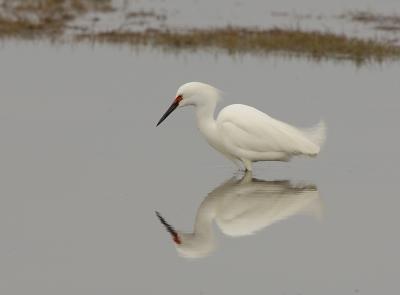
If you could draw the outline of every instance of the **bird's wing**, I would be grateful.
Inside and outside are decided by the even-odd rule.
[[[249,106],[236,104],[224,108],[220,113],[217,119],[218,127],[222,138],[228,150],[230,146],[246,151],[257,152],[282,152],[290,154],[315,154],[319,152],[319,147],[310,140],[307,137],[302,131],[286,123],[279,121],[256,109]]]
[[[274,223],[285,219],[297,214],[304,213],[310,213],[317,217],[321,215],[322,209],[322,204],[320,199],[318,190],[313,186],[296,187],[288,183],[268,182],[254,183],[254,182],[244,186],[239,186],[229,195],[225,197],[218,208],[216,221],[218,225],[225,234],[232,236],[240,236],[252,234]]]

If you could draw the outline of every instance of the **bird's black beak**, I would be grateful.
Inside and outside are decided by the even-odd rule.
[[[177,96],[174,101],[167,110],[158,122],[157,125],[157,126],[161,124],[179,105],[179,103],[182,99],[182,96]]]
[[[165,227],[167,231],[171,234],[173,241],[177,244],[181,244],[181,240],[176,230],[169,224],[166,221],[161,215],[158,211],[155,211],[156,214],[160,221]]]

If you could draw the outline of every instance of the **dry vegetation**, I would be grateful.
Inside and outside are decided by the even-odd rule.
[[[368,24],[375,24],[375,29],[389,31],[400,31],[400,15],[389,15],[379,14],[371,12],[365,11],[354,11],[341,15],[342,18],[347,18],[353,21]]]
[[[400,16],[394,15],[387,15],[379,14],[371,12],[363,11],[354,11],[343,15],[345,17],[349,17],[354,21],[366,23],[375,22],[381,23],[382,22],[389,22],[395,24],[400,24]]]
[[[166,29],[150,29],[134,32],[124,30],[123,24],[119,30],[96,33],[87,33],[75,35],[77,41],[83,41],[128,44],[133,45],[148,45],[168,50],[222,50],[231,54],[240,53],[273,54],[299,55],[317,59],[333,58],[338,59],[349,59],[359,63],[367,61],[381,61],[385,59],[396,59],[400,57],[400,48],[394,45],[371,40],[358,39],[330,33],[302,31],[297,29],[254,29],[234,27],[211,29],[189,29],[182,31],[174,31]],[[0,0],[0,38],[36,38],[41,37],[53,40],[62,40],[65,30],[70,22],[88,12],[97,11],[105,13],[114,11],[110,0]],[[395,16],[385,17],[371,13],[353,12],[346,16],[355,21],[366,22],[374,22],[389,30],[400,25],[400,18]],[[166,16],[150,11],[132,11],[126,13],[121,22],[126,22],[132,19],[141,19],[146,18],[164,21]]]
[[[231,54],[238,53],[278,53],[292,55],[300,55],[317,59],[329,58],[344,59],[350,59],[358,63],[366,61],[381,61],[386,58],[400,58],[400,48],[389,44],[385,44],[370,40],[364,40],[327,33],[277,29],[263,30],[228,27],[220,29],[189,30],[183,32],[154,30],[148,30],[144,32],[127,32],[113,31],[95,34],[82,34],[78,36],[78,40],[90,40],[95,42],[118,43],[124,43],[134,45],[148,45],[170,50],[186,49],[190,50],[205,49],[221,49]]]
[[[126,18],[128,19],[133,18],[152,18],[158,20],[166,20],[166,15],[158,13],[154,12],[156,11],[148,10],[141,10],[137,11],[132,11],[126,14]]]
[[[110,11],[113,9],[109,0],[19,0],[4,0],[1,2],[0,21],[0,37],[37,38],[35,37],[46,36],[52,37],[63,32],[68,21],[72,20],[78,16],[89,11]]]

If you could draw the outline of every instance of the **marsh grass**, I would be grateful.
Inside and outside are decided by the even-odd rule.
[[[149,30],[142,32],[129,32],[113,31],[94,34],[82,34],[77,36],[77,41],[88,40],[94,42],[115,43],[137,45],[148,45],[168,50],[190,50],[207,49],[211,50],[218,49],[232,54],[239,53],[252,53],[265,54],[274,53],[308,57],[319,60],[328,58],[343,59],[349,59],[357,63],[369,61],[382,61],[389,58],[396,59],[400,57],[400,48],[392,45],[375,41],[358,39],[329,33],[301,31],[297,29],[273,29],[265,30],[228,27],[219,29],[193,29],[179,32],[175,31]]]
[[[111,1],[107,0],[19,0],[6,0],[1,3],[0,24],[0,37],[36,38],[41,36],[45,37],[47,36],[52,37],[63,32],[67,23],[78,16],[91,11],[100,11],[105,12],[112,11]]]
[[[375,29],[383,31],[397,32],[400,31],[400,25],[397,26],[393,25],[379,25],[375,27]]]
[[[149,10],[140,10],[138,11],[133,11],[129,12],[124,16],[128,19],[133,18],[150,18],[158,20],[166,20],[167,18],[168,17],[164,14],[156,13],[155,11]]]
[[[317,32],[303,31],[299,29],[256,29],[236,27],[201,29],[172,30],[164,29],[149,29],[142,31],[125,31],[123,24],[118,30],[103,32],[74,34],[75,40],[80,41],[100,42],[118,44],[127,44],[135,46],[146,45],[167,50],[179,51],[184,50],[217,50],[226,52],[230,54],[246,53],[259,54],[279,54],[289,56],[303,56],[318,60],[323,59],[349,59],[359,64],[369,61],[381,61],[389,59],[398,59],[400,55],[400,48],[392,44],[373,40],[368,40],[348,37],[327,32]],[[0,38],[48,38],[54,41],[63,41],[64,32],[70,22],[90,11],[110,12],[114,10],[111,0],[0,0]],[[149,18],[163,21],[167,17],[151,11],[134,11],[126,14],[124,20]],[[349,15],[355,20],[366,22],[375,22],[383,16],[358,12]],[[400,18],[392,16],[383,23],[387,29],[395,30],[394,25],[400,24]]]
[[[342,17],[347,17],[354,21],[365,23],[383,23],[383,22],[387,23],[398,24],[400,25],[400,16],[396,15],[387,15],[381,14],[365,11],[352,11],[342,15]]]
[[[29,20],[25,18],[9,19],[0,17],[0,37],[34,38],[46,35],[47,36],[52,36],[55,34],[59,33],[62,27],[62,22],[52,19],[46,19],[39,22]]]
[[[396,31],[400,31],[400,16],[395,14],[391,15],[387,15],[381,14],[365,11],[354,11],[341,15],[342,18],[346,18],[356,22],[367,24],[375,24],[374,28],[377,30],[386,31],[390,31],[394,32]]]
[[[58,13],[67,11],[72,13],[77,12],[100,11],[113,11],[114,9],[111,5],[111,0],[11,0],[3,1],[3,7],[7,6],[12,8],[18,12],[32,12],[36,13],[40,12],[51,13],[57,12]]]

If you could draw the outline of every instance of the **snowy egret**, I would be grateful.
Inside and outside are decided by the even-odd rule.
[[[233,237],[239,237],[252,234],[276,222],[297,214],[304,213],[319,217],[322,211],[322,205],[317,188],[313,185],[294,185],[287,181],[267,181],[252,179],[252,172],[247,172],[242,179],[238,180],[234,177],[225,182],[213,190],[203,201],[197,211],[193,233],[184,233],[177,231],[157,212],[155,213],[171,235],[179,255],[189,258],[199,258],[209,255],[215,248],[215,242],[212,224],[214,219],[224,234]]]
[[[230,105],[221,110],[218,117],[214,120],[214,112],[220,96],[217,89],[207,84],[199,82],[190,82],[179,87],[174,101],[158,122],[157,127],[178,107],[192,105],[196,107],[197,126],[210,145],[231,160],[239,167],[241,162],[247,170],[252,170],[252,162],[263,161],[287,161],[295,155],[317,156],[325,139],[325,125],[322,121],[313,127],[306,129],[300,129],[275,119],[260,111],[250,106],[239,104]]]

